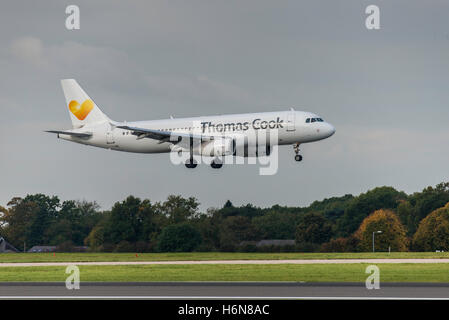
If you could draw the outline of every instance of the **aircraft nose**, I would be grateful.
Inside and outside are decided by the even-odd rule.
[[[328,137],[332,136],[336,131],[335,127],[332,125],[328,123],[327,124],[327,131],[326,129],[328,136]]]

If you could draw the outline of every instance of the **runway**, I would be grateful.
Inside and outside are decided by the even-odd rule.
[[[449,263],[449,259],[292,259],[290,260],[206,260],[184,261],[134,261],[84,262],[47,262],[25,263],[0,263],[0,267],[43,267],[47,266],[90,265],[106,266],[111,265],[172,265],[211,264],[353,264],[358,263],[377,264],[390,263],[388,264],[405,263],[422,264]]]
[[[64,283],[0,283],[0,299],[190,299],[316,299],[366,299],[370,300],[411,299],[449,299],[449,283],[381,283],[380,289],[367,290],[364,283],[308,283],[286,282],[155,282],[132,283],[126,282],[97,283],[81,282],[79,290],[67,290]]]

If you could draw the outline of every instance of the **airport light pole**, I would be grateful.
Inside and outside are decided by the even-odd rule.
[[[376,231],[372,233],[372,244],[373,254],[375,251],[375,234],[378,233],[376,234],[380,234],[383,232],[381,231]]]

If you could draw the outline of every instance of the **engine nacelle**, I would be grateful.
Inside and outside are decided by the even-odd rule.
[[[203,156],[214,157],[221,157],[235,154],[234,153],[234,140],[231,138],[224,138],[218,137],[213,140],[207,142],[203,142],[199,147],[199,150],[195,150],[195,153]]]
[[[249,137],[236,137],[234,140],[234,155],[242,157],[258,157],[269,156],[271,152],[271,148],[269,144],[264,141],[258,141],[257,139]]]
[[[215,137],[215,139],[197,144],[193,147],[193,154],[208,157],[222,157],[232,155],[240,157],[260,157],[269,156],[271,152],[271,148],[270,144],[265,142],[265,140],[259,141],[256,139],[241,135],[243,136],[225,137]],[[189,150],[182,146],[175,145],[172,149],[172,152],[185,153],[189,153]]]

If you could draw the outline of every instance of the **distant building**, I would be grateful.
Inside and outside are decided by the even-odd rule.
[[[62,248],[58,248],[58,246],[33,246],[32,248],[27,251],[27,252],[31,253],[46,252],[57,252],[55,251],[64,252],[87,252],[89,248],[88,246],[76,246],[72,247],[69,249],[65,250],[61,247]]]
[[[27,252],[31,253],[46,252],[55,252],[57,247],[55,246],[34,246],[27,251]]]
[[[256,245],[257,247],[270,246],[290,246],[295,245],[295,240],[260,240]]]
[[[0,253],[15,253],[19,252],[15,247],[10,244],[2,237],[0,237]]]
[[[287,246],[291,246],[295,245],[295,240],[280,240],[272,239],[274,240],[270,240],[250,241],[242,241],[239,246],[252,245],[253,245],[257,247],[272,246],[280,246],[278,247]]]

